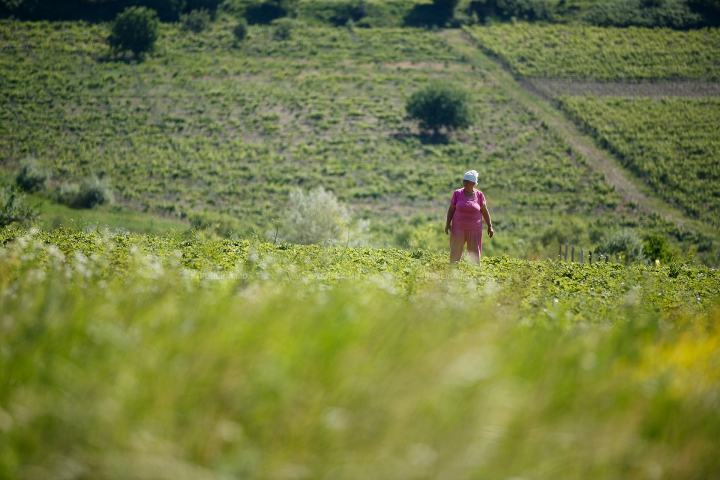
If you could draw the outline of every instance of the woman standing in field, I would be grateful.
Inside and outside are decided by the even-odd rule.
[[[491,239],[494,233],[489,212],[487,208],[484,194],[475,188],[478,182],[478,171],[470,170],[463,177],[463,188],[454,191],[447,215],[445,233],[450,235],[450,262],[460,262],[464,245],[467,244],[467,251],[472,261],[479,264],[482,250],[482,240],[483,218],[487,225],[488,235]]]

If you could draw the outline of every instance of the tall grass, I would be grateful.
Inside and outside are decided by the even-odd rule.
[[[283,282],[277,273],[252,279],[228,274],[227,281],[212,281],[208,271],[197,277],[184,267],[180,251],[158,258],[134,247],[122,263],[112,256],[123,247],[118,239],[105,253],[64,255],[59,248],[27,235],[13,241],[0,251],[0,478],[155,478],[631,478],[708,478],[720,472],[720,382],[720,310],[649,308],[628,294],[618,299],[622,315],[602,316],[596,324],[569,321],[574,313],[562,300],[548,308],[527,310],[505,300],[510,280],[478,289],[477,273],[420,285],[412,292],[397,288],[407,281],[388,275],[345,280],[333,285],[320,281]],[[210,246],[195,243],[199,256]],[[103,241],[86,234],[87,245]]]

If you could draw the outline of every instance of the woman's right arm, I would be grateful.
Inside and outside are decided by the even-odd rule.
[[[448,210],[445,229],[445,233],[448,234],[451,227],[451,224],[452,220],[455,210],[456,206],[451,204]]]

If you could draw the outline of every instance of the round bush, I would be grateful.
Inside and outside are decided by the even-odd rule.
[[[612,254],[616,253],[625,255],[629,261],[641,261],[645,260],[644,250],[642,241],[635,231],[628,229],[622,229],[612,234],[599,248],[599,252],[606,254]]]
[[[193,10],[188,14],[181,15],[182,28],[196,33],[200,33],[208,28],[211,22],[211,15],[209,11],[205,9],[198,10]]]
[[[273,27],[273,34],[276,39],[281,40],[290,40],[294,29],[304,26],[302,22],[289,18],[281,18],[274,20],[270,23]]]
[[[74,202],[77,207],[84,208],[91,208],[97,205],[109,203],[113,203],[114,197],[112,191],[109,185],[109,181],[106,179],[99,180],[97,176],[92,176],[85,179],[81,184],[78,191],[76,201]]]
[[[425,88],[414,93],[409,99],[406,105],[406,111],[410,117],[418,120],[421,128],[427,130],[433,130],[436,136],[442,127],[451,130],[467,128],[472,124],[472,117],[469,107],[469,99],[467,93],[451,84],[436,81]]]
[[[20,172],[16,178],[16,184],[23,190],[31,193],[44,190],[50,177],[48,170],[42,167],[33,159],[28,159],[22,163]]]
[[[108,43],[114,52],[132,51],[136,55],[151,51],[159,35],[159,20],[155,11],[144,7],[129,7],[117,16],[112,26],[111,32],[108,38]]]

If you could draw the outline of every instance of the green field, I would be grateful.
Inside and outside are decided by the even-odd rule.
[[[718,225],[718,193],[717,189],[719,144],[716,89],[693,84],[689,88],[682,80],[693,79],[706,82],[717,82],[720,78],[720,29],[708,29],[682,32],[658,29],[619,29],[576,26],[536,26],[523,24],[515,26],[506,25],[487,28],[474,28],[466,30],[483,50],[498,57],[516,75],[530,79],[564,79],[580,81],[573,86],[574,96],[568,96],[559,83],[553,96],[568,115],[595,137],[601,147],[611,152],[658,196],[683,210],[685,214],[714,226]],[[585,95],[603,91],[603,81],[621,98],[596,98],[582,95],[583,81],[587,82]],[[632,98],[633,90],[647,97],[664,97],[668,91],[679,98]],[[681,98],[687,89],[689,96],[701,98]]]
[[[531,262],[498,258],[486,259],[481,268],[466,264],[451,268],[444,257],[421,252],[271,244],[243,241],[206,241],[174,235],[159,237],[61,231],[30,233],[4,229],[0,241],[0,475],[4,478],[203,478],[324,478],[535,477],[608,479],[622,477],[711,478],[718,470],[718,392],[720,339],[718,310],[719,272],[676,264],[661,267]]]
[[[542,26],[526,24],[468,28],[467,32],[484,51],[499,58],[516,74],[526,77],[575,78],[603,80],[680,79],[695,79],[720,80],[720,29],[708,29],[685,31],[677,31],[666,29],[627,28],[609,28],[569,25],[556,25]]]
[[[375,222],[377,232],[389,232],[379,244],[399,244],[397,230],[417,215],[424,231],[431,221],[435,226],[425,248],[446,244],[440,228],[450,193],[459,186],[458,177],[471,167],[482,171],[481,185],[504,233],[488,245],[489,251],[529,255],[527,244],[560,221],[570,219],[583,226],[588,249],[588,212],[597,214],[606,225],[618,225],[618,216],[627,212],[610,186],[523,106],[509,100],[501,88],[489,83],[435,33],[412,29],[356,30],[316,28],[302,30],[292,41],[275,41],[266,27],[253,28],[251,40],[235,49],[227,23],[220,22],[203,35],[187,35],[173,26],[165,26],[157,55],[137,64],[98,61],[106,52],[103,27],[65,24],[3,22],[1,28],[6,46],[1,53],[4,108],[0,149],[9,169],[29,155],[53,169],[53,184],[77,181],[91,173],[109,176],[121,206],[180,219],[218,211],[239,221],[238,233],[263,232],[272,227],[275,201],[296,186],[307,189],[322,185],[353,206],[358,214]],[[430,80],[444,78],[471,90],[477,122],[471,129],[438,144],[419,134],[414,124],[404,118],[404,99]]]
[[[40,230],[11,225],[0,228],[0,479],[128,480],[479,479],[706,479],[720,473],[720,272],[716,248],[720,103],[716,100],[567,97],[542,105],[458,32],[397,28],[302,28],[281,42],[268,26],[252,26],[248,40],[236,46],[226,12],[200,35],[164,23],[156,51],[140,62],[108,57],[105,24],[0,22],[0,187],[12,184],[21,164],[31,157],[53,173],[46,190],[27,195],[28,204],[40,203]],[[518,76],[632,81],[683,78],[718,81],[718,31],[676,32],[517,25],[467,29],[484,51],[500,57]],[[283,242],[276,229],[293,189],[328,188],[372,225],[366,237],[335,243],[300,245]],[[449,196],[469,168],[478,169],[497,231],[493,239],[484,238],[483,264],[449,263],[443,227]],[[435,137],[420,131],[405,115],[404,101],[414,92],[439,78],[468,90],[476,124],[468,130]],[[665,201],[703,222],[674,223],[663,212],[631,202],[609,184],[592,148],[593,138]],[[110,180],[116,202],[83,211],[57,204],[62,189],[93,174]],[[598,246],[610,239],[633,238],[648,256],[598,256]],[[559,261],[558,243],[576,246],[575,261]],[[568,1],[564,8],[585,7],[592,2]],[[583,127],[590,136],[578,131],[565,114]]]
[[[720,99],[695,100],[674,99],[654,100],[650,99],[565,97],[561,101],[562,108],[586,127],[602,145],[609,149],[631,170],[653,187],[659,196],[681,207],[689,215],[715,226],[720,226],[720,140]]]

